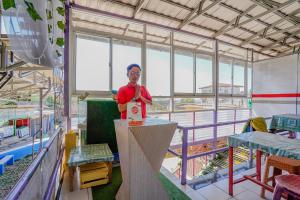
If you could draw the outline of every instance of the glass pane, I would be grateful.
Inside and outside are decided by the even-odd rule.
[[[170,48],[166,46],[161,46],[149,44],[147,48],[147,86],[149,91],[152,96],[170,96]]]
[[[239,62],[235,62],[233,70],[234,70],[233,79],[233,94],[244,94],[244,83],[245,63]]]
[[[232,69],[231,60],[223,59],[221,57],[219,65],[219,93],[222,94],[232,94]]]
[[[127,70],[127,66],[133,63],[135,63],[141,66],[141,45],[137,43],[128,42],[124,41],[113,41],[113,89],[117,90],[122,86],[126,85],[128,83]],[[141,78],[143,77],[140,77],[139,81],[139,85],[141,82]]]
[[[219,98],[219,109],[237,108],[247,108],[247,99],[245,98]]]
[[[88,39],[77,37],[76,58],[76,90],[102,91],[109,91],[109,51],[110,53],[109,44],[109,39],[104,38],[92,39]]]
[[[174,89],[176,93],[193,93],[193,54],[187,52],[177,51],[175,52],[174,65],[175,76],[174,85]]]
[[[213,91],[213,73],[212,58],[211,56],[197,55],[196,62],[196,93],[212,93]]]
[[[248,96],[251,96],[252,90],[252,68],[248,68],[247,78],[248,86]]]
[[[152,101],[152,105],[147,105],[147,111],[150,112],[167,112],[171,111],[171,102],[170,98],[153,98]]]
[[[212,98],[175,98],[174,101],[174,110],[177,111],[193,111],[198,110],[213,109],[214,103],[214,99]]]

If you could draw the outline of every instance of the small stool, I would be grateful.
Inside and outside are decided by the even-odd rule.
[[[79,167],[80,173],[80,188],[82,189],[94,186],[106,184],[112,181],[112,163],[110,162],[99,162],[97,163],[93,163],[82,165]]]
[[[294,199],[292,200],[300,200],[300,186],[299,188],[300,182],[300,176],[291,174],[292,175],[282,175],[275,177],[276,185],[274,192],[273,199],[274,200],[280,200],[283,193],[287,193],[288,195],[288,200]]]
[[[275,168],[274,169],[272,177],[272,185],[274,188],[275,184],[275,176],[280,175],[282,174],[282,170],[284,170],[291,174],[295,174],[300,175],[300,160],[290,159],[292,158],[283,157],[272,155],[271,155],[267,157],[267,158],[264,176],[263,183],[266,184],[268,183],[269,179],[269,171],[271,166]],[[261,192],[261,197],[264,198],[265,196],[265,188],[262,187]]]

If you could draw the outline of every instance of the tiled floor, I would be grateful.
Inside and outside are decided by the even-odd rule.
[[[65,173],[65,174],[63,183],[61,191],[61,195],[60,200],[93,200],[92,195],[91,189],[90,188],[86,189],[79,189],[79,180],[77,174],[78,173],[74,173],[76,174],[74,180],[74,191],[72,192],[69,191],[69,179],[68,172]]]
[[[234,185],[234,197],[228,195],[228,178],[197,190],[193,190],[192,188],[187,185],[182,186],[179,179],[178,179],[168,171],[162,167],[161,172],[172,181],[175,185],[189,196],[193,200],[261,200],[260,196],[260,187],[250,181],[245,181],[238,184]],[[69,192],[69,182],[67,174],[66,174],[63,185],[61,195],[61,200],[92,200],[92,196],[91,189],[87,189],[79,190],[78,185],[75,187],[73,192]],[[254,173],[255,169],[253,169],[243,173],[239,175],[235,176],[235,178],[239,178],[244,174],[250,174]],[[272,200],[272,194],[266,191],[266,200]],[[261,170],[264,171],[264,169]]]

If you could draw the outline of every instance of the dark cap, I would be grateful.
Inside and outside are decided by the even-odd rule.
[[[133,67],[138,67],[141,71],[141,67],[137,64],[130,64],[127,68],[127,72],[131,70]]]

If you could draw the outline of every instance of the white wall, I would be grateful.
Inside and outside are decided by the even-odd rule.
[[[257,62],[253,64],[253,94],[292,94],[299,93],[299,89],[297,89],[297,72],[298,59],[298,55],[295,54],[288,56]],[[261,97],[257,98],[253,97],[253,110],[254,115],[259,116],[272,116],[273,114],[277,114],[292,113],[296,114],[296,97],[289,97],[271,98]],[[298,105],[298,109],[300,108]],[[300,113],[298,110],[298,114]]]

